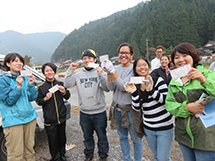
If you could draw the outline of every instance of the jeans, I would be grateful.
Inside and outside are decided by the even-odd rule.
[[[179,143],[179,145],[181,149],[183,156],[184,161],[214,161],[215,159],[215,151],[205,151],[194,149],[192,149],[184,145]]]
[[[81,112],[80,113],[80,124],[84,134],[84,143],[85,145],[84,154],[93,157],[95,144],[93,136],[94,132],[95,131],[98,137],[98,142],[97,144],[98,148],[98,152],[99,156],[103,156],[107,157],[108,156],[109,146],[106,133],[107,122],[107,118],[106,111],[104,111],[104,112],[96,114],[85,114]]]
[[[130,112],[127,112],[128,117],[131,124],[131,127],[129,129],[121,127],[121,112],[119,111],[117,111],[117,117],[119,124],[119,129],[117,129],[118,134],[120,139],[120,143],[123,156],[124,161],[129,161],[131,160],[130,153],[130,147],[128,135],[128,131],[130,133],[131,139],[133,143],[134,151],[134,160],[137,161],[142,161],[143,145],[143,140],[139,138],[134,126],[132,116]]]
[[[144,128],[146,135],[146,139],[149,146],[152,152],[153,156],[153,160],[156,161],[171,161],[170,157],[170,152],[173,139],[173,128],[168,130],[158,131],[154,131]]]

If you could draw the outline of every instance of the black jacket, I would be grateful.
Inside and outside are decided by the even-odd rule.
[[[161,67],[158,68],[153,70],[150,74],[152,77],[161,77],[165,80],[164,81],[167,85],[168,86],[172,78],[170,72],[169,72],[167,77],[166,70]]]
[[[46,95],[49,91],[49,89],[56,85],[57,84],[63,86],[63,82],[59,81],[55,79],[53,82],[46,81],[37,86],[38,91],[39,93],[37,98],[36,101],[38,105],[42,105],[44,118],[44,122],[45,126],[56,125],[66,121],[66,107],[65,107],[63,98],[65,99],[69,99],[70,95],[69,89],[68,91],[66,88],[66,94],[63,95],[59,90],[55,92],[49,100],[45,101],[43,100]]]

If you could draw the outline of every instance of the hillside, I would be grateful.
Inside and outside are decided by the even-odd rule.
[[[117,55],[116,50],[119,44],[123,42],[128,42],[133,45],[135,53],[135,57],[146,54],[146,39],[148,39],[148,45],[150,49],[160,45],[164,46],[167,53],[171,51],[174,46],[182,42],[189,42],[193,44],[198,48],[214,38],[215,34],[215,0],[152,0],[146,3],[139,3],[136,7],[120,12],[115,13],[108,17],[86,24],[79,29],[75,30],[65,37],[65,38],[60,44],[52,56],[52,61],[55,62],[60,60],[64,60],[72,58],[73,60],[81,58],[79,57],[83,50],[90,48],[94,49],[98,55],[109,54],[109,58]]]
[[[5,31],[7,32],[0,33],[0,43],[1,41],[0,48],[0,54],[6,55],[9,52],[17,52],[21,54],[23,56],[27,55],[33,57],[32,62],[30,63],[35,63],[37,62],[44,63],[48,61],[51,61],[51,56],[60,43],[64,38],[67,35],[59,32],[50,32],[40,33],[26,34],[22,34],[18,32],[12,31]]]

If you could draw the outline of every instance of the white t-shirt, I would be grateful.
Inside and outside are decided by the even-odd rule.
[[[151,70],[153,70],[160,67],[161,66],[160,59],[158,59],[157,57],[155,58],[151,61]]]

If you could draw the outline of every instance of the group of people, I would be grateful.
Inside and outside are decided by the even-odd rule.
[[[107,124],[107,119],[105,97],[104,92],[113,91],[113,101],[111,105],[109,118],[111,122],[111,129],[116,129],[119,137],[122,155],[124,161],[131,161],[129,134],[133,145],[135,161],[142,161],[143,149],[143,138],[144,136],[152,152],[154,161],[170,161],[170,151],[174,135],[176,140],[179,144],[185,161],[213,161],[215,158],[215,126],[205,128],[201,120],[195,115],[204,112],[204,105],[196,102],[203,92],[215,98],[215,71],[207,70],[199,63],[200,59],[197,49],[191,43],[182,43],[174,47],[171,56],[171,61],[175,69],[189,64],[191,68],[187,75],[173,80],[170,73],[170,59],[167,55],[163,55],[163,46],[157,46],[155,52],[157,57],[150,62],[145,58],[141,56],[132,63],[134,51],[132,46],[128,43],[123,43],[118,46],[117,53],[121,64],[116,66],[109,60],[101,61],[101,67],[92,68],[88,66],[91,63],[97,63],[96,53],[91,49],[83,50],[82,57],[84,67],[81,71],[74,73],[80,64],[72,63],[68,69],[64,79],[64,83],[55,79],[57,68],[53,63],[45,63],[42,68],[42,72],[47,80],[35,88],[34,83],[35,79],[33,75],[29,77],[19,75],[24,64],[24,60],[18,53],[13,53],[7,54],[4,61],[4,65],[7,70],[0,78],[0,107],[5,137],[7,141],[8,161],[20,161],[22,160],[31,161],[35,160],[34,143],[34,139],[37,115],[30,102],[34,100],[43,107],[45,128],[47,133],[50,152],[52,158],[51,161],[65,161],[69,159],[65,154],[66,136],[65,132],[66,122],[66,110],[63,99],[69,99],[70,93],[67,88],[77,86],[79,109],[80,107],[80,125],[83,131],[85,150],[84,148],[85,161],[92,161],[94,156],[95,143],[93,134],[96,133],[98,138],[98,154],[101,161],[108,159],[109,144],[106,132]],[[129,83],[130,79],[136,76],[144,77],[144,83],[138,84]],[[48,90],[56,85],[58,85],[58,90],[54,93]],[[173,123],[175,119],[175,128]]]

